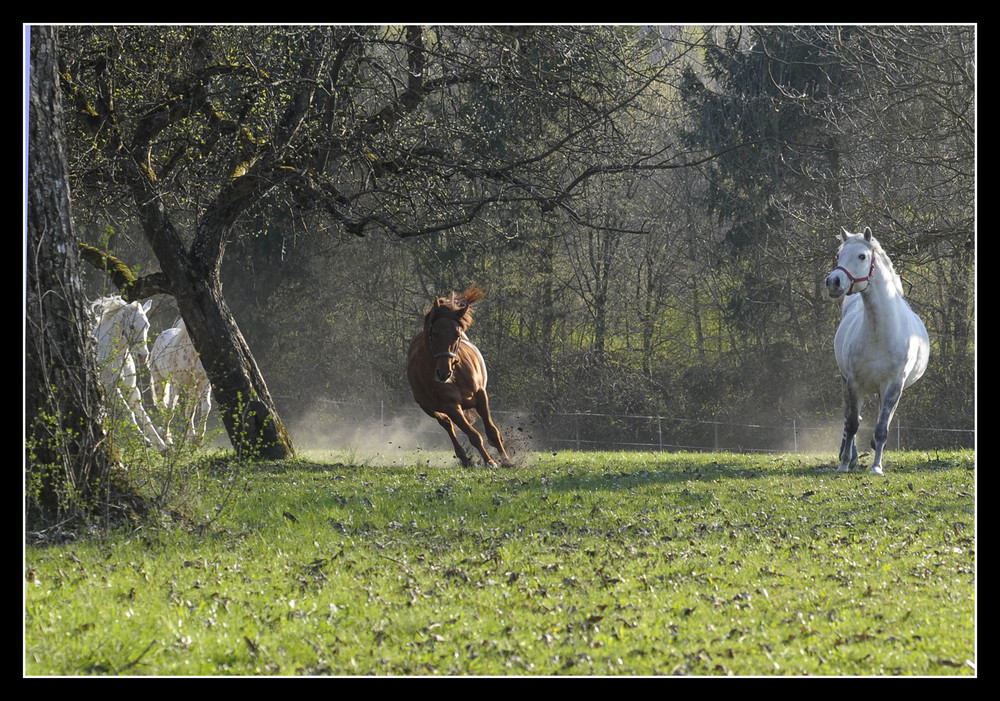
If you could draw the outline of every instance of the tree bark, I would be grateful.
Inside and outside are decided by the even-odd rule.
[[[265,144],[247,171],[222,186],[201,214],[193,242],[186,247],[174,224],[158,180],[148,159],[156,139],[175,122],[206,106],[205,88],[195,72],[189,83],[177,86],[177,99],[164,101],[143,114],[129,133],[118,129],[113,73],[109,71],[98,78],[97,112],[104,116],[106,152],[121,165],[145,237],[161,267],[154,287],[172,294],[206,370],[229,438],[239,455],[254,458],[280,459],[294,456],[295,451],[252,354],[222,294],[220,267],[229,235],[238,218],[270,190],[299,175],[295,168],[283,168],[279,160],[306,115],[314,88],[311,82],[289,99],[272,139]],[[307,61],[306,77],[317,70],[312,61]]]
[[[197,256],[186,250],[150,181],[137,167],[132,169],[133,196],[139,211],[145,237],[153,249],[166,280],[166,288],[173,295],[210,380],[226,431],[238,455],[254,458],[281,459],[294,456],[294,447],[277,411],[258,366],[224,298],[219,272],[227,233],[209,227],[226,227],[209,217],[204,218],[196,236],[194,250],[201,244],[202,255]],[[215,242],[211,247],[205,247],[205,241]]]
[[[25,378],[25,421],[26,427],[27,511],[29,524],[60,519],[94,508],[99,489],[108,487],[115,460],[100,419],[101,398],[96,367],[87,350],[88,326],[70,209],[68,171],[63,144],[62,109],[56,66],[55,28],[44,26],[30,28],[28,211],[26,239]]]
[[[124,263],[107,253],[83,244],[78,245],[84,260],[99,269],[107,271],[124,298],[140,301],[154,294],[167,294],[174,297],[210,380],[226,431],[238,454],[244,456],[279,459],[294,455],[294,448],[279,418],[258,366],[223,297],[218,276],[209,273],[207,278],[201,277],[204,273],[184,251],[169,242],[174,232],[168,218],[146,228],[146,236],[155,249],[178,252],[165,258],[174,275],[171,279],[163,271],[136,278]]]

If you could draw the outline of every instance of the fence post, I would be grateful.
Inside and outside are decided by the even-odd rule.
[[[380,400],[380,444],[384,446],[385,444],[384,434],[385,422],[384,416],[385,412],[384,405],[384,400]]]
[[[658,435],[659,451],[662,452],[663,450],[662,432],[661,417],[657,416],[658,430]]]
[[[717,422],[713,422],[714,432],[714,452],[719,452],[719,439],[718,435],[719,427],[719,423]]]
[[[796,453],[798,452],[797,445],[797,429],[796,420],[793,419],[793,452]]]

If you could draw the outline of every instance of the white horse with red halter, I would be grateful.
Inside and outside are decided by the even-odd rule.
[[[155,429],[144,408],[137,385],[137,364],[147,363],[147,338],[149,323],[146,313],[149,309],[151,300],[142,305],[135,301],[129,303],[119,296],[108,296],[92,303],[92,309],[98,317],[93,333],[97,346],[97,358],[100,376],[107,395],[119,399],[128,412],[131,421],[143,434],[147,442],[162,451],[167,447]]]
[[[841,321],[834,339],[835,355],[842,376],[845,407],[845,425],[838,472],[846,472],[856,467],[858,456],[855,440],[860,421],[860,407],[865,394],[879,393],[880,409],[874,432],[874,458],[870,471],[874,474],[883,474],[882,459],[890,422],[899,402],[902,391],[922,376],[927,367],[929,356],[929,338],[924,324],[904,300],[902,284],[889,258],[868,227],[862,234],[852,234],[843,229],[837,265],[826,279],[826,286],[831,299],[844,298]]]
[[[211,409],[211,386],[209,380],[183,320],[179,317],[173,327],[165,330],[158,336],[152,347],[150,365],[153,402],[167,412],[164,436],[168,444],[172,444],[169,425],[173,414],[180,403],[189,421],[187,440],[201,440],[206,433],[208,416]],[[200,430],[198,423],[200,409]]]

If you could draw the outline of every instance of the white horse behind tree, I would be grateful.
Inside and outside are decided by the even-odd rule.
[[[150,364],[153,404],[164,410],[166,416],[164,434],[167,443],[172,444],[169,424],[179,405],[183,416],[187,417],[189,424],[186,440],[198,442],[204,438],[211,406],[211,386],[207,375],[182,318],[177,318],[173,327],[165,330],[158,336],[152,347]]]
[[[143,406],[137,383],[137,364],[145,364],[148,358],[147,341],[149,322],[147,316],[151,301],[141,305],[137,301],[127,302],[120,296],[108,296],[93,302],[91,306],[98,319],[93,331],[97,346],[97,358],[101,381],[109,398],[117,398],[128,413],[130,421],[141,433],[147,442],[162,452],[166,446],[151,422]]]
[[[847,472],[857,466],[858,456],[855,439],[861,419],[859,412],[864,396],[877,391],[880,399],[880,408],[874,431],[874,457],[870,473],[883,475],[883,452],[888,436],[888,426],[898,405],[902,391],[921,377],[927,368],[929,356],[929,337],[924,324],[904,299],[902,283],[891,261],[868,227],[860,234],[852,234],[843,229],[837,267],[826,278],[827,291],[832,299],[844,298],[841,321],[834,339],[836,359],[842,376],[845,407],[845,425],[838,472]]]

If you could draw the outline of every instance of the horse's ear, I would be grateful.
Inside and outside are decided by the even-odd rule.
[[[151,299],[148,299],[144,305],[142,305],[142,309],[143,313],[147,313],[149,310],[151,306]]]
[[[871,242],[873,237],[870,227],[865,227],[864,233],[864,237],[866,241],[867,242]]]
[[[436,297],[430,308],[426,312],[424,317],[424,321],[425,327],[429,326],[432,320],[436,315],[441,306],[441,299]]]
[[[841,234],[841,238],[843,242],[846,242],[849,236],[851,236],[850,232],[847,231],[846,228],[842,227]]]

